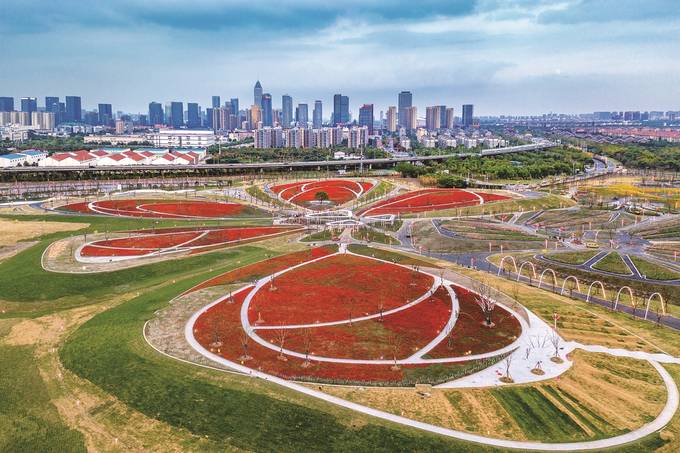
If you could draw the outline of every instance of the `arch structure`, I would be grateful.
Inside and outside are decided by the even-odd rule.
[[[541,287],[543,280],[543,278],[546,273],[546,272],[550,272],[553,278],[553,287],[554,289],[557,285],[557,278],[556,274],[554,270],[550,268],[547,268],[542,271],[540,275],[539,280],[538,288],[542,288]]]
[[[607,299],[606,291],[604,286],[602,282],[598,280],[596,280],[591,283],[588,288],[588,294],[587,292],[586,302],[590,302],[591,292],[592,290],[594,285],[598,284],[603,295],[604,299]]]
[[[499,269],[497,275],[500,275],[503,270],[503,267],[506,259],[510,259],[511,263],[512,262],[515,273],[518,273],[518,269],[517,264],[515,258],[511,255],[507,255],[503,256],[499,264]]]
[[[622,286],[618,291],[616,295],[614,307],[614,310],[616,310],[620,299],[621,292],[625,290],[627,290],[629,295],[631,299],[631,303],[633,304],[633,307],[636,307],[634,294],[632,289],[628,286]]]
[[[666,315],[667,304],[664,299],[662,295],[658,292],[655,292],[652,294],[647,298],[645,310],[645,314],[644,319],[646,320],[648,315],[649,307],[652,300],[652,299],[656,297],[660,302],[661,304],[662,315]]]
[[[526,261],[522,262],[519,268],[517,275],[517,282],[520,279],[522,271],[525,265],[529,265],[532,271],[533,279],[537,279],[537,274],[536,269],[533,263],[529,261]]]
[[[576,285],[577,292],[581,292],[580,285],[580,284],[577,278],[573,275],[569,275],[566,279],[564,279],[561,290],[560,295],[563,295],[566,288],[566,286],[567,282],[573,279]]]

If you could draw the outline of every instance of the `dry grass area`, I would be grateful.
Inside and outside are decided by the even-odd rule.
[[[66,231],[73,231],[86,228],[90,225],[85,223],[50,222],[48,221],[20,221],[16,220],[0,219],[0,247],[13,245],[20,241],[28,240],[48,234]]]
[[[28,204],[21,204],[23,205],[7,206],[0,207],[0,215],[15,215],[19,214],[26,215],[45,215],[46,211],[32,206]]]
[[[657,416],[665,403],[666,395],[662,380],[651,365],[644,361],[576,351],[574,355],[574,366],[558,380],[524,386],[513,386],[499,390],[490,388],[457,390],[434,389],[323,387],[324,392],[358,403],[417,420],[453,429],[500,438],[545,440],[539,432],[550,432],[550,425],[571,427],[571,439],[591,439],[611,436],[640,427]],[[514,411],[503,404],[508,391],[514,398],[527,392],[527,387],[532,387],[534,398],[524,400],[526,410]],[[546,426],[527,429],[527,423]]]

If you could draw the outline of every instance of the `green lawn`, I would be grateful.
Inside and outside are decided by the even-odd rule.
[[[398,245],[399,241],[391,236],[384,233],[375,229],[368,227],[358,229],[352,233],[352,237],[358,240],[370,242],[375,242],[383,244],[392,245]]]
[[[544,256],[548,259],[562,263],[576,265],[580,265],[586,262],[600,252],[597,250],[589,250],[587,251],[568,252],[562,253],[552,253]]]
[[[612,251],[602,259],[593,265],[593,269],[619,274],[627,275],[632,273],[627,265],[620,256],[618,252]]]
[[[418,258],[399,253],[393,252],[378,248],[367,246],[369,245],[351,244],[347,247],[349,251],[355,253],[366,256],[374,257],[383,260],[405,265],[413,265],[431,267],[437,267],[435,264]]]
[[[152,317],[155,311],[165,306],[171,298],[216,273],[215,272],[171,283],[156,291],[142,295],[92,318],[69,337],[60,351],[60,357],[65,367],[110,393],[132,408],[146,415],[205,438],[218,450],[237,448],[254,451],[287,452],[370,451],[384,452],[407,451],[489,451],[481,447],[387,424],[295,393],[269,383],[244,377],[219,374],[220,379],[214,379],[198,368],[159,355],[144,343],[141,334],[144,322]],[[235,268],[237,259],[243,262],[261,259],[265,250],[235,250],[224,261]]]
[[[86,452],[84,439],[81,433],[68,427],[61,419],[55,407],[51,404],[49,394],[36,365],[32,348],[24,346],[0,346],[0,364],[3,364],[0,374],[0,452]]]
[[[253,197],[257,199],[266,203],[272,204],[279,207],[285,207],[287,206],[284,202],[277,198],[274,198],[270,196],[257,186],[254,185],[246,188],[246,192]]]
[[[638,256],[630,255],[630,259],[637,268],[641,275],[645,276],[646,278],[654,280],[671,280],[680,279],[680,273],[676,272],[671,269],[662,266]]]
[[[331,230],[325,230],[316,232],[303,237],[300,241],[307,242],[311,242],[328,241],[332,239],[332,235]]]

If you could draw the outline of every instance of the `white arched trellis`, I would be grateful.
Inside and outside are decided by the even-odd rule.
[[[635,307],[635,299],[634,294],[631,288],[627,286],[622,286],[618,291],[616,297],[614,306],[614,310],[616,310],[618,305],[621,293],[623,290],[627,290],[630,296],[633,307]]]
[[[511,255],[506,255],[501,259],[497,275],[500,275],[503,270],[503,266],[506,259],[506,257],[510,259],[513,265],[515,273],[518,273],[518,269],[515,258]]]
[[[574,275],[570,275],[565,279],[564,279],[560,294],[561,295],[563,295],[567,282],[573,279],[574,280],[576,284],[576,288],[578,292],[581,292],[580,285],[578,280]]]
[[[550,272],[553,278],[553,287],[554,289],[557,285],[557,277],[555,271],[550,268],[545,268],[540,275],[539,280],[538,287],[540,288],[542,284],[543,278],[546,273],[546,272]]]
[[[598,284],[602,292],[602,294],[605,300],[607,299],[606,291],[604,286],[602,282],[598,280],[592,282],[589,286],[587,295],[586,302],[589,302],[591,294],[592,289],[595,284]]]
[[[663,297],[660,293],[656,292],[649,296],[646,302],[645,316],[644,319],[647,319],[647,317],[651,300],[656,296],[659,300],[661,303],[661,307],[663,315],[666,315],[666,304]]]
[[[519,281],[523,269],[525,265],[529,265],[532,271],[533,276],[533,280],[537,278],[537,275],[535,267],[533,263],[529,261],[524,261],[520,266],[517,275],[517,281]]]

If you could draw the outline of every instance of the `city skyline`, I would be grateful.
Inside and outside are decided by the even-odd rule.
[[[248,5],[237,2],[200,1],[190,7],[183,3],[119,2],[109,5],[76,5],[72,0],[37,1],[6,5],[0,23],[4,38],[4,60],[0,78],[4,96],[33,97],[79,95],[86,109],[95,109],[99,103],[112,103],[115,109],[133,113],[144,112],[150,101],[180,100],[209,107],[212,95],[249,99],[254,81],[260,78],[265,92],[271,93],[276,109],[283,94],[290,94],[296,103],[332,105],[332,96],[337,92],[349,97],[351,114],[357,116],[360,105],[372,103],[377,113],[396,103],[396,92],[411,90],[420,117],[427,106],[474,104],[478,115],[560,113],[579,113],[601,110],[677,110],[680,103],[677,39],[673,34],[680,19],[672,1],[650,1],[642,8],[630,1],[526,1],[426,2],[415,9],[402,2],[349,2],[346,9],[299,0],[286,5],[285,11],[268,4]],[[41,10],[41,14],[29,14],[27,8]],[[238,39],[246,32],[252,39]],[[154,75],[146,81],[140,74]]]

